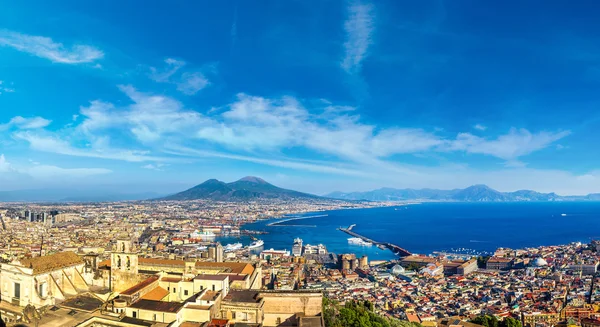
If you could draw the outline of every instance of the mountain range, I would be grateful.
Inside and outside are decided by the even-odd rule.
[[[286,199],[292,200],[297,199],[314,199],[319,198],[318,196],[286,189],[280,188],[269,183],[260,178],[252,176],[248,176],[234,182],[227,183],[214,179],[210,179],[201,184],[179,193],[156,199],[157,200],[177,200],[175,201],[206,199],[207,200],[232,201],[248,200],[257,198]]]
[[[501,192],[493,189],[485,185],[475,185],[462,189],[445,190],[433,189],[406,189],[382,188],[366,192],[334,192],[323,196],[325,197],[346,200],[389,201],[398,201],[417,200],[440,201],[481,202],[505,202],[528,201],[600,201],[600,193],[590,194],[582,196],[561,196],[554,193],[542,193],[530,190],[522,190],[511,192]]]

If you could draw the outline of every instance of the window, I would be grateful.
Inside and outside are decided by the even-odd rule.
[[[153,316],[153,319],[155,322],[157,317],[155,313]]]
[[[176,288],[175,287],[172,289],[173,293],[176,293]]]
[[[279,317],[277,317],[276,322],[277,325],[280,325],[281,323],[281,318]]]
[[[187,296],[188,296],[188,290],[184,290],[184,295]]]
[[[212,287],[212,291],[215,291],[215,286],[213,283]]]
[[[132,314],[133,318],[137,318],[137,312],[133,311]]]
[[[232,319],[236,319],[236,312],[232,312]]]

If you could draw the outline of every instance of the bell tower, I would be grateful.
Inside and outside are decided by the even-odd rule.
[[[129,273],[138,275],[138,255],[137,250],[130,239],[118,239],[117,242],[116,247],[112,253],[111,258],[111,269],[113,273],[118,272]]]

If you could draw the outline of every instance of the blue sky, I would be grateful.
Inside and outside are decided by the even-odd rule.
[[[90,187],[130,192],[151,191],[170,193],[212,178],[230,181],[254,174],[280,186],[321,194],[334,190],[357,191],[381,187],[454,188],[483,183],[504,191],[527,189],[565,194],[600,192],[600,132],[600,22],[595,15],[600,9],[598,1],[561,2],[533,1],[220,1],[210,2],[106,1],[34,1],[26,3],[0,0],[0,190],[58,187]]]

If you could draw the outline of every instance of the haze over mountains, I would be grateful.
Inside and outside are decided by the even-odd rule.
[[[248,176],[231,183],[227,183],[214,179],[207,180],[203,183],[182,192],[161,198],[156,200],[190,200],[207,199],[223,201],[236,201],[260,198],[283,199],[314,199],[319,198],[318,196],[286,189],[280,188],[269,183],[260,178],[252,176]]]
[[[0,191],[0,202],[106,202],[148,200],[175,200],[179,201],[192,200],[241,201],[256,199],[302,200],[324,198],[352,201],[409,201],[413,200],[436,201],[485,202],[544,201],[600,201],[600,193],[590,194],[582,196],[562,196],[555,193],[542,193],[530,190],[521,190],[513,192],[501,192],[484,185],[475,185],[462,189],[445,190],[435,189],[406,189],[382,188],[365,192],[334,192],[321,196],[286,189],[275,186],[258,177],[248,176],[234,182],[226,183],[215,179],[211,179],[184,191],[166,196],[151,192],[127,193],[109,192],[105,190],[89,189],[84,190],[72,189],[49,189],[6,191]]]
[[[383,188],[366,192],[333,192],[323,196],[343,200],[391,201],[421,200],[440,201],[486,202],[540,201],[600,201],[600,195],[599,193],[582,196],[561,196],[554,193],[541,193],[530,190],[521,190],[513,192],[501,192],[493,189],[485,185],[475,185],[462,189],[445,190],[433,189],[405,189]]]
[[[106,190],[88,189],[31,189],[29,190],[0,191],[0,202],[105,202],[128,201],[145,200],[151,198],[161,197],[163,194],[152,192],[139,192],[135,193],[115,192],[111,192]]]

